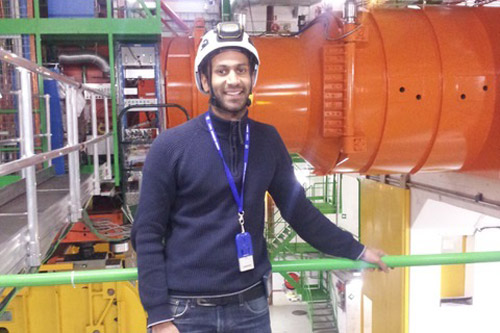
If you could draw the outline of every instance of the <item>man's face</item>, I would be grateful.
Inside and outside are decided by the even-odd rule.
[[[232,50],[228,50],[214,56],[211,61],[211,70],[212,88],[214,96],[218,100],[221,110],[232,113],[237,113],[245,109],[249,94],[250,94],[252,82],[250,71],[249,61],[246,55],[238,51]],[[205,90],[209,91],[208,79],[202,74],[202,85]]]

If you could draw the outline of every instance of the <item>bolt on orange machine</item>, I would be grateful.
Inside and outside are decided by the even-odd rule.
[[[342,172],[357,172],[367,174],[470,170],[490,173],[498,179],[500,167],[500,109],[497,84],[500,67],[500,10],[495,8],[469,8],[453,6],[441,6],[410,9],[377,9],[359,14],[356,19],[343,20],[331,13],[319,16],[300,33],[289,37],[267,36],[253,38],[261,59],[258,82],[254,91],[250,117],[274,125],[282,136],[290,152],[297,152],[315,166],[317,173]],[[164,38],[162,45],[166,86],[167,103],[177,103],[192,111],[192,117],[205,112],[208,106],[207,97],[198,92],[193,80],[193,64],[196,50],[204,25],[200,23],[191,37]],[[168,119],[168,127],[179,125],[185,118],[172,112]]]

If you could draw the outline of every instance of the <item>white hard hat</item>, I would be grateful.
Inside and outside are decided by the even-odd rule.
[[[208,92],[204,91],[201,82],[202,69],[200,68],[204,61],[209,59],[223,49],[229,48],[233,48],[245,50],[249,54],[254,57],[253,62],[249,58],[250,64],[254,64],[252,88],[256,85],[258,70],[260,60],[256,49],[252,43],[248,35],[239,23],[231,22],[223,22],[218,24],[215,29],[209,31],[203,36],[196,55],[194,65],[196,84],[199,90],[203,93],[208,94]]]

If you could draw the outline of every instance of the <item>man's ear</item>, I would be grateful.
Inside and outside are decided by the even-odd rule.
[[[209,86],[208,79],[205,74],[201,74],[201,82],[203,90],[208,93],[210,92],[210,88]]]

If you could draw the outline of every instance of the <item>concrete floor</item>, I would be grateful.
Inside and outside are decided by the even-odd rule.
[[[306,303],[298,302],[289,302],[284,292],[278,291],[273,291],[273,304],[270,308],[271,321],[272,333],[308,333],[312,332],[310,323],[307,314],[307,307]],[[305,314],[301,315],[292,314],[297,310],[305,311]]]

